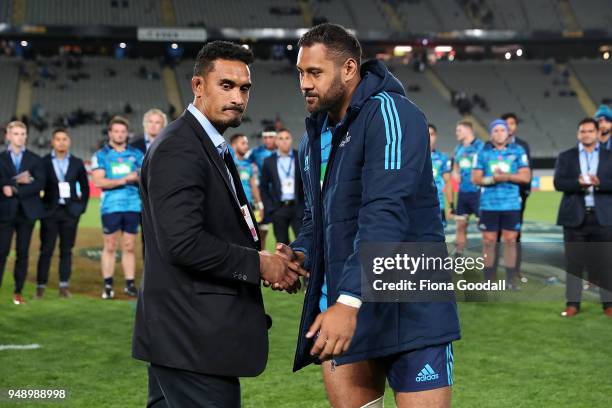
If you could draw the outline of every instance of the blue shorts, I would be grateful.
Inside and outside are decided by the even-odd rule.
[[[453,350],[452,343],[441,344],[377,359],[377,361],[382,362],[386,369],[388,382],[391,388],[396,392],[411,392],[426,391],[453,385]]]
[[[472,214],[478,216],[479,212],[480,192],[459,192],[458,195],[457,204],[455,214],[459,216],[468,216]]]
[[[102,214],[102,218],[103,234],[112,234],[120,230],[126,233],[137,234],[141,216],[139,212],[116,212],[114,213]]]
[[[520,231],[521,227],[521,214],[520,210],[506,211],[494,211],[482,210],[480,214],[479,229],[482,231],[488,231],[490,232],[503,230],[512,231]]]

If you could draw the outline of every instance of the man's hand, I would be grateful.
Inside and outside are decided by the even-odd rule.
[[[319,333],[314,345],[311,350],[311,355],[318,356],[321,361],[329,360],[342,354],[348,350],[355,331],[357,320],[358,308],[350,306],[340,303],[336,303],[325,311],[317,316],[306,335],[307,338],[312,338]]]
[[[32,182],[32,178],[30,173],[29,171],[25,171],[17,175],[16,179],[15,179],[18,184],[29,184]]]
[[[592,179],[589,176],[589,181],[587,182],[583,176],[582,174],[580,175],[579,176],[579,180],[578,178],[579,183],[583,188],[587,188],[591,186]]]
[[[8,185],[7,186],[3,186],[2,190],[4,195],[9,198],[13,196],[13,190],[12,186]]]
[[[126,183],[138,183],[139,179],[138,173],[137,172],[133,172],[125,176],[125,179]]]
[[[509,180],[510,176],[509,174],[504,173],[500,171],[497,171],[493,176],[494,181],[497,183],[506,182]]]
[[[600,183],[600,182],[599,178],[595,175],[589,175],[590,181],[591,179],[591,184],[595,187],[599,187]]]
[[[296,281],[299,281],[299,276],[307,276],[307,272],[294,262],[291,262],[281,255],[276,254],[272,254],[266,251],[259,251],[261,278],[266,282],[276,286],[274,288],[295,292]]]
[[[309,273],[303,269],[304,262],[305,260],[305,256],[303,252],[295,251],[290,247],[285,244],[281,243],[277,243],[276,248],[276,254],[285,257],[288,261],[292,261],[289,264],[289,268],[303,276],[309,277]],[[301,287],[301,283],[298,278],[298,280],[295,287],[290,290],[286,290],[290,293],[296,293]],[[279,290],[278,285],[273,285],[272,288],[274,290]],[[304,272],[307,275],[303,275]]]

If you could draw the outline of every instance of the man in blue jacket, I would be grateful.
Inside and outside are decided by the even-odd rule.
[[[305,299],[294,365],[294,371],[314,362],[322,362],[323,377],[331,405],[337,407],[381,407],[386,377],[395,392],[398,406],[403,407],[414,404],[431,407],[445,407],[450,405],[452,377],[452,342],[460,337],[456,306],[453,302],[391,303],[362,302],[360,252],[365,242],[444,242],[441,216],[432,175],[427,125],[424,115],[405,95],[402,85],[379,60],[361,64],[361,47],[356,38],[339,25],[323,24],[313,28],[300,39],[297,67],[307,110],[311,115],[306,121],[307,132],[300,142],[299,161],[305,193],[305,214],[301,231],[291,248],[280,245],[276,249],[305,265],[311,274]]]

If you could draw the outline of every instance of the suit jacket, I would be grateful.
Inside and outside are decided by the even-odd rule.
[[[45,184],[45,174],[40,157],[34,153],[27,150],[24,151],[19,173],[28,170],[33,178],[33,182],[27,185],[19,184],[12,178],[18,174],[12,160],[9,151],[7,150],[0,153],[0,186],[10,185],[17,189],[17,193],[9,198],[0,191],[0,221],[6,221],[14,218],[20,207],[29,219],[34,220],[42,218],[44,214],[44,208],[41,200],[40,193]]]
[[[567,227],[576,227],[581,225],[585,217],[585,190],[579,185],[578,178],[581,173],[578,146],[560,153],[557,159],[554,176],[554,185],[556,190],[563,192],[563,195],[558,214],[557,224]],[[607,226],[612,226],[612,153],[601,146],[599,152],[599,162],[596,176],[600,179],[600,186],[595,189],[594,195],[595,213],[600,224]]]
[[[262,175],[260,189],[265,212],[267,217],[271,216],[275,211],[282,207],[282,188],[277,166],[278,160],[278,154],[274,153],[269,157],[264,160],[262,171]],[[298,154],[296,150],[293,150],[294,165],[295,173],[295,200],[298,211],[303,212],[304,206],[304,193],[303,186],[299,169]]]
[[[71,195],[70,199],[65,199],[68,212],[75,217],[82,215],[86,210],[89,198],[89,185],[87,173],[82,160],[79,158],[71,155],[69,159],[69,164],[65,176],[65,181],[70,184],[70,191]],[[45,216],[51,215],[59,205],[59,182],[53,164],[51,154],[47,154],[42,158],[43,166],[46,176],[46,182],[44,188],[43,202],[45,207]],[[80,184],[81,198],[77,194],[76,183]]]
[[[144,154],[147,152],[145,140],[144,135],[136,138],[132,140],[129,144],[131,146],[139,150]]]
[[[248,205],[232,156],[227,156],[224,164],[211,140],[191,112],[185,111],[183,115],[169,125],[155,140],[145,158],[141,173],[142,222],[146,250],[142,291],[138,301],[133,339],[133,357],[164,366],[213,375],[234,376],[256,376],[264,370],[268,352],[267,323],[260,286],[259,241],[255,242],[238,206],[225,166],[231,171],[237,198],[241,205]],[[247,207],[252,219],[255,219],[251,209]]]

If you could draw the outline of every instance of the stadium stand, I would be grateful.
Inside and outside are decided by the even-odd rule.
[[[295,28],[304,26],[304,20],[297,1],[291,0],[266,0],[262,1],[236,0],[225,0],[221,2],[213,1],[189,0],[174,0],[174,8],[178,24],[182,26],[190,26],[195,25],[207,27],[215,27],[222,28],[226,27],[257,28],[273,27],[278,28]]]
[[[286,128],[290,130],[297,141],[304,132],[304,120],[306,113],[303,99],[300,93],[297,73],[294,66],[290,65],[288,61],[258,61],[251,66],[251,74],[254,85],[252,89],[246,115],[242,125],[236,131],[241,132],[252,138],[260,133],[266,125],[273,125],[275,120],[279,118]],[[192,76],[193,62],[184,60],[176,69],[180,90],[185,104],[192,102],[193,98],[190,82]],[[251,141],[251,145],[255,145],[258,141]],[[228,134],[235,133],[230,130]]]
[[[432,9],[428,5],[429,2],[418,0],[414,1],[404,1],[397,3],[396,10],[404,26],[405,31],[414,33],[436,31],[440,26],[440,22],[437,21]]]
[[[451,106],[450,101],[446,100],[433,86],[423,73],[416,72],[409,66],[398,64],[394,64],[389,67],[398,78],[404,86],[408,98],[414,102],[423,112],[429,121],[435,124],[438,130],[439,137],[437,142],[439,150],[446,152],[452,152],[456,144],[455,133],[455,127],[457,122],[462,118],[458,111]]]
[[[4,22],[6,23],[10,22],[12,13],[12,0],[2,0],[4,1],[0,1],[0,22]]]
[[[314,15],[314,20],[317,22],[327,21],[329,19],[338,24],[340,24],[348,28],[356,28],[356,23],[349,12],[347,14],[345,6],[342,2],[323,0],[311,0],[311,5]],[[333,15],[333,18],[329,17]]]
[[[0,95],[3,95],[0,99],[0,123],[5,125],[15,113],[18,89],[19,77],[19,67],[20,61],[15,58],[0,57],[0,72],[2,72],[2,81],[0,81]]]
[[[515,111],[522,120],[520,134],[531,144],[533,157],[549,157],[557,154],[575,142],[575,125],[585,114],[572,92],[564,75],[558,72],[554,65],[544,61],[523,61],[503,62],[497,61],[440,63],[433,68],[452,90],[468,92],[471,96],[476,93],[484,99],[489,107],[488,111],[478,106],[474,106],[474,114],[482,119],[485,123],[506,111]]]
[[[26,22],[36,24],[61,25],[99,25],[122,26],[160,26],[162,21],[160,4],[159,0],[97,0],[93,1],[73,0],[27,0]]]
[[[578,21],[580,25],[583,29],[599,29],[612,27],[612,11],[609,0],[570,0],[571,5]]]
[[[84,124],[70,128],[73,138],[73,151],[82,157],[89,158],[98,145],[109,117],[116,114],[126,116],[131,122],[131,131],[137,134],[142,133],[141,122],[143,113],[154,106],[164,110],[169,106],[162,81],[155,75],[160,69],[155,61],[141,59],[127,60],[119,60],[103,57],[82,57],[82,68],[69,68],[64,61],[58,66],[48,61],[58,79],[38,77],[35,81],[32,104],[34,112],[38,106],[44,110],[46,118],[51,126],[55,124],[57,117],[63,117],[66,121],[69,116],[75,121],[75,111],[82,110],[80,116],[87,118]],[[30,143],[35,149],[40,147],[37,142],[40,138],[47,139],[49,135],[49,128],[42,131],[30,128]],[[131,113],[125,112],[128,103],[130,107]],[[148,71],[144,74],[143,67]]]
[[[570,64],[589,93],[595,104],[612,104],[612,74],[612,63],[599,60],[585,60],[574,60]]]

